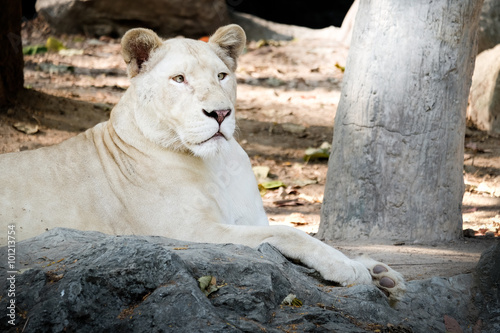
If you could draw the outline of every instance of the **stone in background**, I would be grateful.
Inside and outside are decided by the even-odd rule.
[[[37,0],[36,5],[36,10],[49,24],[55,33],[82,34],[95,37],[105,35],[116,37],[120,37],[129,29],[139,27],[150,28],[165,38],[180,35],[192,38],[197,38],[211,34],[219,27],[229,23],[229,17],[225,0],[160,0],[142,1],[124,0],[116,1],[102,0],[96,1],[74,0]]]
[[[474,70],[469,98],[469,105],[467,111],[467,118],[468,124],[478,128],[491,134],[500,134],[500,44],[492,49],[484,51],[477,56]]]

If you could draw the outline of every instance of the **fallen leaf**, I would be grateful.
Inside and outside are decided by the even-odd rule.
[[[299,307],[300,307],[304,304],[293,294],[288,294],[283,300],[281,304],[284,305]]]
[[[33,124],[21,122],[18,122],[12,125],[17,130],[19,131],[27,134],[30,135],[37,133],[39,130],[39,128],[37,124]]]
[[[285,222],[294,224],[299,225],[305,225],[309,223],[306,219],[304,214],[300,213],[293,213],[285,218]]]
[[[497,197],[500,196],[500,192],[497,188],[491,187],[486,183],[484,181],[477,186],[476,191],[482,193]]]
[[[302,134],[306,131],[306,127],[302,125],[298,124],[290,123],[284,123],[282,124],[281,125],[282,129],[286,132],[294,134]]]
[[[331,146],[332,145],[327,142],[323,142],[320,147],[316,148],[309,148],[305,150],[305,154],[304,159],[307,162],[311,160],[322,159],[328,159],[330,155],[331,150]]]
[[[198,279],[199,285],[200,288],[205,295],[208,296],[219,289],[216,285],[216,279],[214,276],[208,275],[207,276],[203,276]]]
[[[276,193],[275,193],[277,198],[280,198],[285,199],[287,195],[287,192],[285,187],[282,187],[278,188],[278,189]]]
[[[61,258],[63,259],[60,259],[56,261],[51,262],[44,267],[47,267],[51,266],[53,265],[61,262],[66,258]]]
[[[471,150],[475,153],[485,153],[488,151],[482,150],[484,149],[479,148],[478,144],[475,142],[470,142],[464,145],[466,150]]]
[[[22,48],[23,55],[33,55],[47,52],[47,47],[43,45],[29,45]]]
[[[304,187],[308,185],[316,184],[319,182],[315,179],[298,179],[293,181],[293,185],[299,187]]]
[[[63,56],[69,56],[82,55],[84,54],[84,50],[82,49],[62,49],[58,51],[59,54]]]
[[[478,229],[479,233],[484,235],[484,233],[485,235],[487,231],[488,233],[488,228],[484,226],[483,226]]]
[[[251,168],[253,172],[258,181],[261,182],[265,180],[268,176],[270,169],[269,167],[265,166],[255,166]]]
[[[64,276],[64,274],[57,274],[53,271],[49,271],[47,272],[46,273],[46,277],[49,282],[53,283],[57,282],[63,278]]]
[[[258,188],[261,196],[264,196],[267,192],[267,190],[274,190],[282,187],[286,187],[286,186],[283,182],[279,181],[270,181],[266,182],[259,182],[258,184]]]
[[[302,193],[299,196],[299,198],[311,203],[322,203],[323,197],[323,196],[318,197],[314,196],[310,196]]]
[[[336,62],[335,67],[341,70],[341,72],[345,72],[345,67],[340,65],[337,63]]]
[[[297,199],[288,199],[286,200],[278,200],[273,202],[273,204],[279,207],[292,206],[297,206],[302,205],[304,204]]]
[[[444,320],[445,328],[447,333],[463,333],[463,331],[458,322],[453,318],[447,315],[444,315]]]
[[[47,39],[46,44],[47,50],[51,52],[57,52],[63,49],[67,49],[66,48],[61,41],[60,41],[54,37],[51,36]]]
[[[40,62],[39,67],[42,71],[51,73],[62,73],[67,72],[74,73],[75,69],[75,67],[70,65],[57,65],[50,63],[41,63]]]
[[[268,85],[272,87],[278,87],[286,84],[286,82],[277,78],[273,77],[270,77],[264,82]]]
[[[259,191],[261,197],[263,197],[267,194],[267,190],[259,185],[258,187]]]
[[[276,189],[282,187],[286,187],[286,186],[283,182],[278,180],[279,181],[274,181],[264,182],[259,184],[259,188],[261,187],[265,189]]]

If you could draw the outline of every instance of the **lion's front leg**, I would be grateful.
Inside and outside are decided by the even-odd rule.
[[[264,240],[279,249],[285,256],[299,260],[306,265],[317,270],[325,279],[339,283],[344,286],[354,284],[373,284],[383,291],[391,300],[398,300],[402,298],[406,289],[403,276],[386,265],[367,257],[361,257],[354,260],[350,259],[339,251],[312,237],[302,232],[292,228],[286,227],[272,226],[271,229],[277,228],[273,236]]]
[[[298,260],[308,266],[317,270],[324,279],[331,281],[336,282],[344,286],[356,284],[370,284],[372,279],[369,272],[366,267],[362,264],[349,258],[338,250],[312,237],[301,231],[289,227],[281,226],[270,226],[269,229],[273,231],[273,235],[261,241],[261,243],[266,242],[276,247],[284,255],[289,258]]]
[[[256,247],[261,244],[266,242],[274,246],[286,257],[300,261],[304,264],[318,271],[324,279],[338,283],[344,286],[356,284],[374,284],[388,294],[391,299],[400,299],[404,293],[405,288],[404,281],[401,275],[383,264],[367,258],[360,260],[352,260],[339,251],[312,237],[301,231],[285,226],[271,226],[267,227],[249,226],[228,226],[216,225],[212,231],[217,233],[217,243],[230,242]]]

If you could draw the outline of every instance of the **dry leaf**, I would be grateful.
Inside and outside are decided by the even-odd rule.
[[[453,333],[463,333],[463,331],[458,322],[453,318],[447,315],[445,315],[444,318],[444,322],[446,330],[446,332]]]
[[[294,224],[299,225],[304,225],[309,223],[309,221],[307,221],[303,213],[293,213],[285,218],[285,222]]]
[[[47,39],[46,44],[47,50],[53,52],[57,52],[63,49],[67,49],[66,48],[61,41],[52,36],[51,36]]]
[[[265,166],[255,166],[251,168],[253,172],[259,183],[267,179],[270,169],[269,167]]]
[[[315,179],[297,179],[293,181],[294,186],[299,187],[304,187],[308,185],[316,184],[319,182]]]
[[[321,195],[319,198],[315,196],[311,196],[301,193],[299,196],[299,198],[304,200],[310,203],[322,203],[323,198]]]
[[[208,275],[207,276],[203,276],[198,279],[200,289],[204,292],[205,295],[207,296],[216,291],[219,289],[216,285],[216,279],[214,276]]]
[[[268,189],[277,189],[281,187],[286,187],[286,186],[283,182],[279,181],[270,181],[268,182],[260,183],[259,186],[259,188]]]
[[[302,205],[304,204],[297,199],[286,199],[284,200],[278,200],[273,202],[273,204],[279,207],[290,206],[297,206]]]
[[[21,122],[18,122],[12,125],[17,130],[19,131],[27,134],[30,135],[37,133],[39,130],[39,128],[37,124],[33,124]]]
[[[305,150],[305,154],[304,159],[307,162],[311,160],[324,159],[328,159],[330,155],[331,151],[331,146],[332,145],[327,142],[323,142],[320,147],[316,148],[309,148]]]
[[[284,305],[300,307],[303,305],[302,301],[301,301],[293,294],[288,294],[284,299],[281,304]]]

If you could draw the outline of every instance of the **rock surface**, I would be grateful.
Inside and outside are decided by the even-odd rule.
[[[143,27],[153,29],[162,37],[170,37],[182,34],[187,37],[197,38],[213,33],[219,26],[229,23],[229,18],[226,3],[222,0],[187,1],[175,0],[159,0],[143,2],[126,0],[120,1],[50,0],[37,0],[36,9],[47,21],[55,32],[62,33],[84,34],[90,36],[108,35],[113,36],[122,36],[129,28]]]
[[[467,111],[467,119],[470,124],[481,130],[496,134],[500,134],[500,44],[492,49],[487,50],[481,53],[477,56],[472,81],[469,99],[469,105]]]
[[[436,278],[408,282],[408,293],[403,300],[391,307],[383,293],[373,286],[336,287],[318,279],[314,271],[289,262],[270,245],[264,244],[257,250],[234,244],[208,244],[188,243],[159,237],[111,236],[95,232],[84,232],[67,229],[55,229],[38,237],[16,244],[17,267],[20,271],[15,274],[15,297],[8,294],[10,280],[2,289],[1,308],[5,310],[14,298],[16,308],[15,325],[9,324],[8,312],[0,311],[0,330],[5,333],[23,329],[27,332],[63,331],[94,332],[256,332],[260,331],[275,332],[289,331],[314,332],[439,332],[445,332],[444,318],[458,322],[464,332],[471,332],[478,319],[478,309],[482,310],[483,332],[494,332],[498,327],[499,296],[498,287],[500,247],[492,248],[483,259],[476,278],[471,274],[445,278]],[[200,289],[196,279],[207,275],[215,276],[218,289],[207,297]],[[7,266],[7,251],[5,247],[0,249],[0,280],[3,284],[11,274]],[[300,307],[280,305],[288,294],[295,294],[304,304]],[[472,303],[473,295],[479,300],[477,304]]]
[[[500,243],[497,243],[497,245],[490,248],[483,253],[477,267],[475,276],[479,290],[478,294],[476,296],[479,304],[480,318],[484,323],[484,328],[483,332],[500,332]]]

